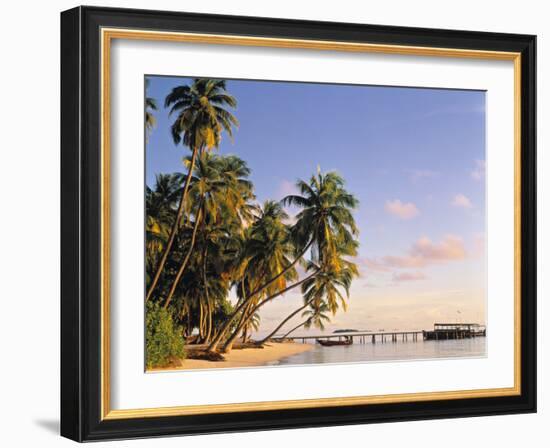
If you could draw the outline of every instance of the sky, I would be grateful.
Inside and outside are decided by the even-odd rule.
[[[220,154],[236,154],[248,163],[259,203],[269,199],[279,200],[295,191],[296,179],[309,179],[319,166],[322,171],[337,171],[346,180],[346,187],[361,202],[354,216],[360,230],[358,264],[361,274],[353,283],[347,312],[338,311],[326,329],[353,328],[360,330],[429,329],[436,322],[485,322],[485,92],[479,91],[240,80],[227,80],[227,90],[239,101],[234,113],[241,123],[232,140],[224,133],[219,150]],[[190,154],[187,148],[173,143],[169,130],[172,118],[163,106],[164,99],[173,87],[191,82],[188,78],[151,76],[147,94],[158,101],[157,125],[149,137],[146,150],[146,183],[152,186],[156,174],[183,171],[182,158]],[[298,289],[261,308],[261,333],[268,331],[299,305],[302,299]],[[299,316],[287,324],[299,323]]]

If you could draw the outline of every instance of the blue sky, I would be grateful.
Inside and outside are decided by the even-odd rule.
[[[322,171],[336,170],[346,179],[348,189],[358,197],[360,206],[355,215],[360,231],[360,253],[358,259],[362,275],[354,284],[349,313],[336,315],[333,326],[351,325],[363,328],[371,326],[411,327],[430,326],[433,319],[484,321],[484,290],[485,268],[483,255],[485,224],[485,92],[453,90],[237,80],[228,80],[227,89],[238,99],[238,107],[234,112],[241,123],[232,143],[225,134],[219,151],[223,154],[236,154],[248,162],[259,201],[281,198],[293,191],[296,178],[308,179],[320,165]],[[190,151],[172,142],[169,130],[171,119],[163,105],[164,98],[173,87],[191,80],[177,77],[149,77],[150,83],[147,94],[158,100],[157,126],[149,137],[146,155],[146,183],[152,185],[155,173],[182,171],[181,159]],[[264,310],[262,319],[275,321],[300,301],[299,294],[293,293]]]

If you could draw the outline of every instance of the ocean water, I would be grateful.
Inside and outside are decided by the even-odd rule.
[[[378,342],[374,345],[370,342],[363,344],[357,342],[349,346],[340,346],[326,347],[316,344],[312,350],[298,354],[270,363],[270,365],[303,365],[333,363],[393,361],[402,360],[416,360],[463,357],[469,358],[486,356],[486,337],[477,337],[479,338],[450,340],[431,341],[417,340],[419,341]]]

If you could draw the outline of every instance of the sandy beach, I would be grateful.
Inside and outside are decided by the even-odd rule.
[[[229,353],[223,355],[226,361],[211,361],[195,359],[184,359],[179,361],[179,365],[174,365],[164,368],[155,368],[154,371],[161,370],[190,370],[220,368],[232,368],[261,366],[273,361],[279,360],[293,355],[311,350],[314,346],[312,344],[290,343],[272,343],[264,345],[263,349],[252,348],[234,349]]]

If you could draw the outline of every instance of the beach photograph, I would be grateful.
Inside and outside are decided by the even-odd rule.
[[[486,276],[486,91],[472,90],[146,75],[144,81],[144,133],[145,141],[144,210],[145,296],[145,369],[150,372],[353,363],[413,361],[483,357],[487,355]]]

